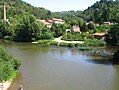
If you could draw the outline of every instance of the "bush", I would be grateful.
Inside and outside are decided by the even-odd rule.
[[[72,33],[68,32],[70,33],[67,33],[67,35],[63,35],[62,38],[62,40],[71,41],[81,41],[89,38],[92,39],[94,38],[93,35],[92,35],[88,33],[83,33],[85,32],[81,33],[74,33],[76,32]]]
[[[4,48],[0,46],[0,82],[9,80],[15,78],[17,72],[21,64],[21,61],[20,60],[13,57],[12,55],[8,54]]]
[[[73,47],[77,45],[73,43],[72,43],[60,43],[59,46]]]
[[[113,63],[115,64],[119,64],[119,50],[117,50],[114,54],[112,60]]]
[[[4,39],[5,40],[11,40],[13,39],[9,36],[5,36]]]
[[[54,41],[50,41],[50,45],[54,45],[58,46],[58,42]]]
[[[50,41],[52,40],[38,40],[38,43],[41,44],[45,44],[50,45]]]
[[[105,46],[106,44],[106,42],[102,40],[94,39],[87,39],[83,42],[86,42],[80,45],[82,46]]]

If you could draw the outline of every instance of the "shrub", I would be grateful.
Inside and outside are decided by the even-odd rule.
[[[54,41],[50,41],[50,45],[54,45],[58,46],[58,42]]]
[[[0,82],[9,80],[15,78],[17,72],[21,64],[21,61],[20,60],[13,57],[12,55],[8,54],[4,48],[0,46]]]
[[[88,38],[93,39],[94,38],[92,34],[88,33],[83,33],[85,32],[81,33],[69,33],[71,32],[67,33],[67,35],[63,35],[62,38],[62,40],[73,41],[81,41],[86,39],[90,39]]]
[[[73,43],[60,43],[59,46],[65,46],[70,47],[74,47],[76,45]]]
[[[88,51],[92,50],[92,48],[86,47],[84,48],[79,48],[79,50],[84,51]]]
[[[86,42],[80,45],[82,46],[105,46],[106,44],[106,42],[102,40],[94,39],[87,39],[83,42]]]
[[[13,39],[9,36],[5,36],[4,39],[5,40],[11,40]]]
[[[38,43],[41,44],[45,44],[50,45],[50,40],[38,40]]]

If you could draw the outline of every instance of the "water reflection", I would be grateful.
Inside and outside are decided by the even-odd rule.
[[[24,88],[24,90],[119,90],[119,85],[118,87],[119,79],[119,66],[113,66],[109,64],[109,66],[107,61],[104,61],[104,58],[100,57],[97,59],[95,59],[88,54],[80,51],[74,48],[55,47],[45,46],[41,46],[28,43],[13,43],[15,44],[4,45],[9,52],[13,54],[13,55],[22,59],[22,65],[20,69],[20,72],[16,79],[14,81],[12,85],[9,90],[17,90],[19,85],[22,84]]]

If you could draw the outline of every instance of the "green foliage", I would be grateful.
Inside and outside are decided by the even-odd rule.
[[[33,41],[40,39],[52,39],[53,37],[53,33],[46,27],[41,23],[37,21],[36,20],[34,16],[32,15],[26,14],[22,15],[16,16],[16,21],[17,19],[16,24],[12,23],[11,27],[13,25],[15,25],[13,29],[14,31],[14,40],[16,41],[20,41],[24,42]]]
[[[84,13],[86,17],[87,22],[88,21],[92,21],[91,20],[98,23],[101,23],[105,21],[111,21],[116,22],[117,20],[116,21],[117,16],[119,13],[118,9],[119,9],[118,5],[119,7],[119,1],[113,1],[115,0],[112,1],[108,0],[110,1],[106,0],[105,2],[101,0],[102,1],[97,2],[86,10],[85,9]],[[91,18],[94,17],[94,19]]]
[[[51,40],[38,40],[39,45],[40,44],[43,44],[50,45]]]
[[[65,35],[66,30],[65,32],[67,25],[63,24],[55,24],[54,22],[51,28],[51,31],[54,32],[54,37],[58,37],[63,35],[64,33]]]
[[[102,40],[94,39],[87,39],[83,42],[86,42],[80,45],[82,46],[105,46],[106,44],[106,42]]]
[[[72,33],[68,32],[70,33],[67,33],[67,35],[63,35],[62,38],[63,40],[70,41],[79,41],[84,40],[90,38],[91,39],[92,38],[93,39],[94,38],[93,35],[92,35],[88,33],[83,33],[85,32],[81,33],[74,33],[76,32]]]
[[[32,38],[36,38],[37,36],[38,35],[39,35],[40,30],[39,29],[39,25],[37,21],[36,23],[35,17],[33,15],[29,15],[27,14],[25,15],[26,14],[22,15],[18,17],[20,19],[17,19],[17,23],[14,29],[15,30],[14,35],[14,40],[17,41],[32,41]]]
[[[117,0],[104,0],[106,1],[100,0],[98,3],[98,1],[93,5],[87,9],[83,11],[72,11],[56,12],[55,14],[56,16],[64,19],[67,18],[75,19],[76,21],[76,18],[82,18],[88,22],[92,21],[96,23],[100,23],[100,24],[106,21],[118,22],[118,19],[117,19],[119,16],[119,1]]]
[[[119,45],[119,24],[112,26],[109,32],[109,39],[107,40],[109,44],[114,45]]]
[[[49,28],[45,27],[39,32],[41,32],[39,38],[40,39],[53,39],[54,38],[53,33]]]
[[[52,14],[56,17],[63,18],[64,19],[68,17],[69,18],[73,18],[77,16],[77,15],[81,17],[82,18],[83,17],[82,13],[84,12],[80,11],[76,11],[76,12],[72,10],[70,11],[68,11],[56,12]]]
[[[74,43],[63,43],[63,42],[58,45],[61,46],[72,47],[76,46],[76,44]]]
[[[113,63],[115,64],[119,64],[119,50],[117,50],[114,54],[112,60]]]
[[[60,44],[58,42],[54,41],[50,41],[50,45],[54,45],[57,46]]]
[[[54,45],[58,46],[58,42],[51,40],[38,40],[38,43],[41,44],[50,45]]]
[[[99,25],[101,26],[96,27],[94,31],[95,32],[108,32],[109,31],[111,26],[103,25]]]
[[[48,19],[52,17],[52,13],[50,11],[43,8],[38,7],[34,7],[31,5],[21,0],[5,0],[6,4],[7,2],[6,8],[7,6],[7,17],[12,17],[16,15],[27,13],[32,14],[36,17],[40,19]],[[0,17],[3,18],[2,8],[4,7],[0,7],[1,11],[0,9]]]
[[[13,39],[9,36],[5,36],[4,39],[5,40],[11,40]]]
[[[18,70],[21,64],[21,61],[15,58],[9,54],[8,54],[4,48],[0,46],[0,82],[9,80],[13,78],[15,78],[17,70]]]
[[[94,30],[95,29],[95,25],[94,22],[90,21],[88,25],[88,27],[91,31],[92,28]]]

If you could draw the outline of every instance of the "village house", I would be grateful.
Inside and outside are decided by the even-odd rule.
[[[94,33],[93,36],[98,39],[103,40],[105,40],[107,36],[107,33]]]
[[[75,26],[72,27],[72,32],[81,32],[80,29],[80,27],[75,25]]]
[[[59,24],[64,24],[64,20],[55,18],[51,19],[53,20],[36,20],[41,22],[49,28],[51,28],[52,24],[52,23]]]
[[[40,20],[40,22],[41,22],[49,28],[51,28],[52,24],[52,23],[46,20]]]
[[[64,20],[56,18],[53,18],[52,21],[57,24],[64,24]]]

